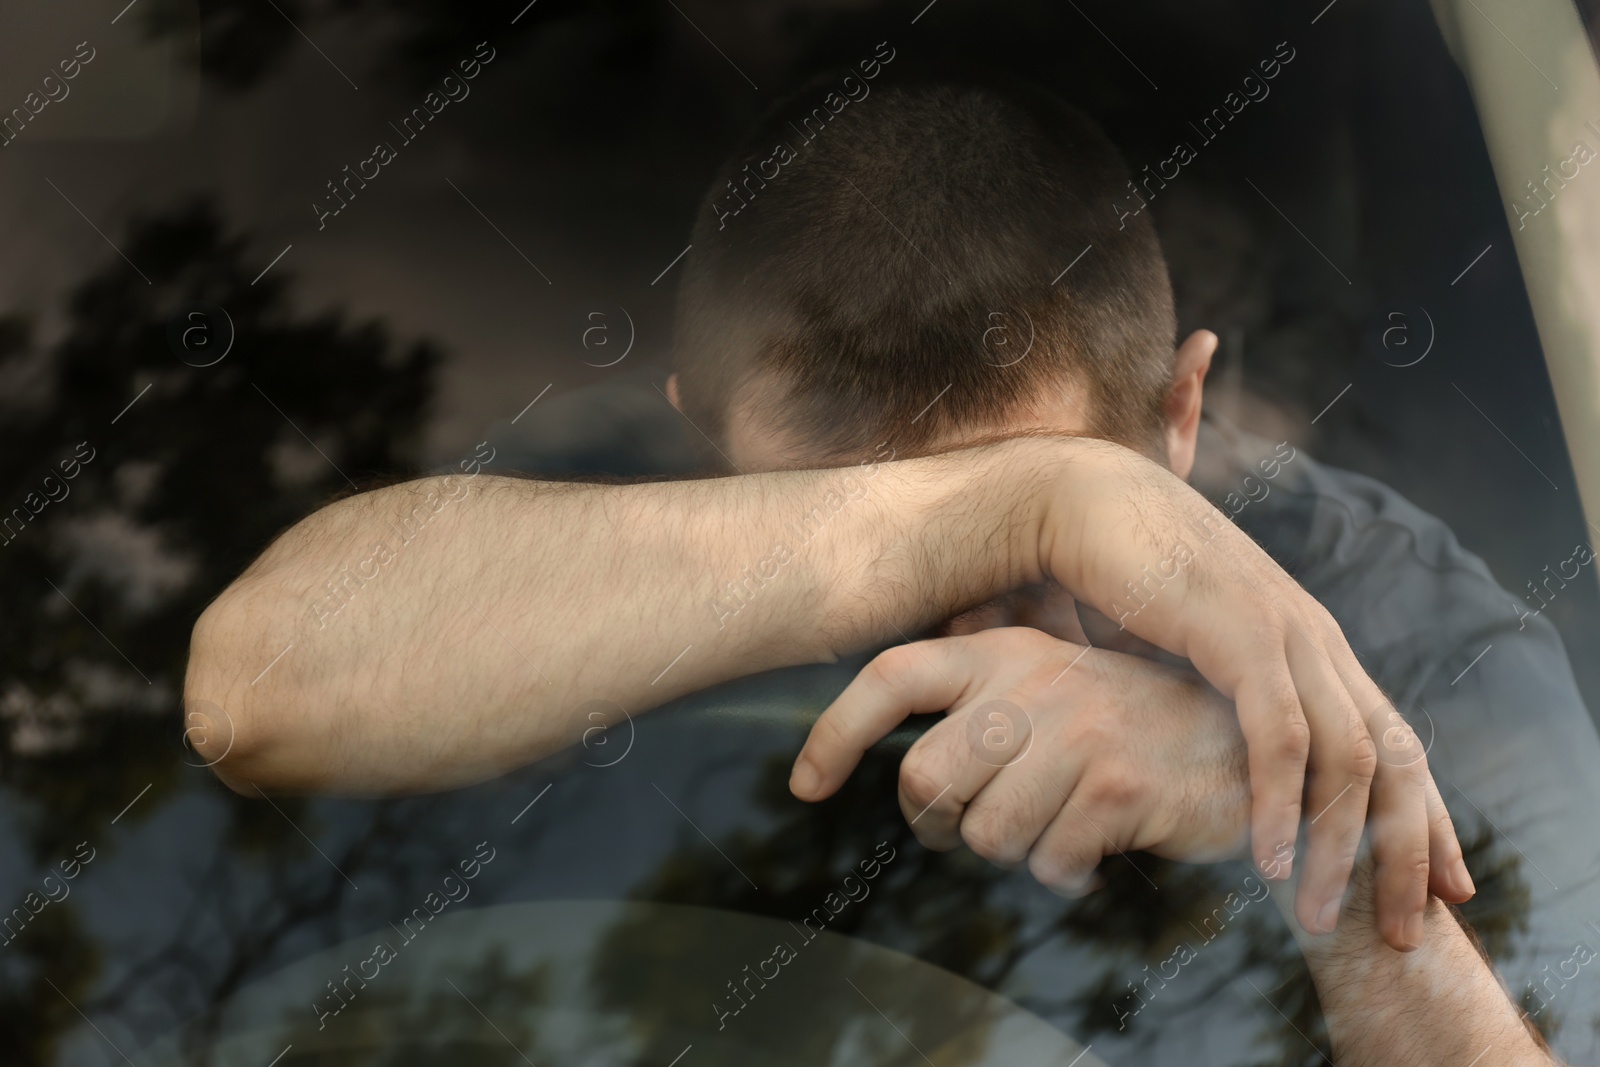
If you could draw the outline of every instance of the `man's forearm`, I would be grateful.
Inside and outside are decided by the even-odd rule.
[[[1270,882],[1275,900],[1304,952],[1327,1023],[1336,1063],[1343,1067],[1387,1067],[1396,1063],[1424,1067],[1465,1067],[1469,1064],[1548,1065],[1557,1062],[1538,1043],[1485,959],[1446,905],[1431,897],[1425,913],[1423,946],[1412,952],[1398,952],[1384,943],[1374,924],[1371,864],[1358,863],[1341,920],[1334,934],[1310,937],[1298,925],[1292,915],[1293,882]]]
[[[288,530],[205,612],[195,629],[186,686],[187,736],[231,785],[366,792],[444,788],[492,776],[575,742],[597,724],[585,712],[616,704],[631,714],[724,680],[782,666],[823,661],[920,626],[1021,583],[1039,580],[1040,477],[1072,459],[1077,441],[1017,441],[946,456],[831,470],[625,486],[559,484],[495,477],[424,479],[337,501]]]

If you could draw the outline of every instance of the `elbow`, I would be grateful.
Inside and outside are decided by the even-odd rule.
[[[222,783],[241,795],[258,796],[258,791],[289,785],[279,754],[284,731],[282,694],[259,678],[263,652],[283,629],[269,624],[270,608],[264,615],[259,600],[235,582],[203,611],[192,632],[183,696],[183,736],[188,764],[210,769]],[[283,636],[279,649],[290,639]]]
[[[236,749],[239,738],[236,721],[224,706],[206,698],[194,696],[191,688],[186,686],[183,708],[183,740],[188,753],[185,760],[191,765],[208,769],[224,784],[241,795],[254,795],[253,780],[238,772],[242,761]]]

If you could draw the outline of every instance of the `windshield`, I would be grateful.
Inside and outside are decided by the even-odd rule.
[[[1520,230],[1556,222],[1560,204],[1600,204],[1600,111],[1552,136],[1583,144],[1514,180],[1496,172],[1479,114],[1496,78],[1571,84],[1518,47],[1545,32],[1501,3],[1450,15],[1488,20],[1498,54],[1448,38],[1430,4],[878,4],[299,2],[0,4],[0,429],[7,458],[0,566],[9,610],[0,629],[0,1059],[36,1065],[544,1063],[1316,1064],[1334,1055],[1314,977],[1261,879],[1242,861],[1195,866],[1132,850],[1105,858],[1100,890],[1071,901],[971,853],[924,848],[896,799],[900,763],[928,715],[876,744],[842,791],[818,805],[794,799],[788,774],[811,724],[871,657],[758,674],[650,710],[595,701],[572,748],[464,789],[375,800],[226,788],[186,734],[181,697],[196,618],[281,532],[330,501],[431,471],[606,480],[700,476],[717,458],[668,397],[678,290],[710,176],[768,110],[820,73],[874,58],[889,79],[996,68],[1067,98],[1102,126],[1135,177],[1107,218],[1152,217],[1171,279],[1179,335],[1217,333],[1191,481],[1326,607],[1424,745],[1478,891],[1460,912],[1529,1021],[1571,1062],[1600,1062],[1600,973],[1576,947],[1600,948],[1599,599],[1575,460],[1600,448],[1564,426],[1540,337],[1551,335]],[[441,738],[456,728],[448,700],[429,713]],[[1572,281],[1563,264],[1542,263],[1540,281]],[[1580,278],[1561,300],[1592,307]]]

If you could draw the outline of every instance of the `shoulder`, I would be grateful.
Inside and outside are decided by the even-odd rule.
[[[1462,546],[1448,525],[1376,479],[1321,463],[1297,448],[1270,479],[1260,462],[1288,449],[1223,426],[1208,425],[1202,435],[1202,461],[1197,461],[1194,486],[1226,512],[1333,614],[1369,671],[1397,699],[1417,696],[1432,676],[1455,665],[1458,670],[1497,636],[1533,641],[1565,662],[1565,654],[1555,629],[1520,598],[1500,585],[1481,558]]]

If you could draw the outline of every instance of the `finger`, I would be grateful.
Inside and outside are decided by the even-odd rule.
[[[1428,799],[1424,783],[1426,776],[1420,743],[1415,744],[1416,761],[1405,766],[1387,761],[1380,763],[1374,785],[1371,810],[1375,905],[1380,936],[1392,947],[1405,952],[1421,947],[1431,865],[1430,856]]]
[[[1312,747],[1308,770],[1304,865],[1296,897],[1296,915],[1302,926],[1311,933],[1324,934],[1334,930],[1367,820],[1369,797],[1378,759],[1374,741],[1346,685],[1320,647],[1311,646],[1309,638],[1297,632],[1290,638],[1290,661],[1312,732]]]
[[[1353,688],[1359,693],[1369,693],[1383,710],[1382,718],[1374,722],[1371,731],[1377,743],[1380,758],[1384,763],[1408,766],[1415,764],[1426,806],[1429,866],[1428,883],[1432,893],[1451,903],[1461,903],[1475,895],[1475,886],[1465,864],[1458,836],[1426,761],[1428,745],[1422,744],[1408,724],[1398,715],[1377,686],[1363,672],[1353,680]],[[1374,838],[1375,852],[1383,840],[1380,836]]]
[[[1392,871],[1404,870],[1408,851],[1414,864],[1417,853],[1415,834],[1427,833],[1427,873],[1424,883],[1437,896],[1452,903],[1461,903],[1475,894],[1475,886],[1465,864],[1456,831],[1426,763],[1428,745],[1424,745],[1380,689],[1362,669],[1347,646],[1340,642],[1334,644],[1337,662],[1359,704],[1379,709],[1378,716],[1369,716],[1369,731],[1376,743],[1380,764],[1372,792],[1375,811],[1379,795],[1393,789],[1404,794],[1397,802],[1410,820],[1388,819],[1381,825],[1375,823],[1371,836],[1375,860],[1388,856]],[[1422,908],[1412,907],[1415,897],[1391,889],[1392,944],[1404,937],[1405,922],[1421,923]],[[1417,830],[1415,794],[1422,796],[1425,831]],[[1385,918],[1380,899],[1380,922]],[[1391,774],[1390,768],[1409,773]]]
[[[961,840],[977,855],[1005,869],[1016,869],[1026,861],[1043,832],[1066,805],[1083,767],[1080,753],[1072,748],[1054,751],[1050,759],[1039,758],[1029,765],[1026,761],[1030,751],[997,772],[967,804],[958,828]]]
[[[854,769],[865,751],[912,713],[943,711],[959,701],[973,680],[969,659],[962,654],[963,638],[946,638],[913,643],[888,649],[873,659],[814,723],[795,764],[790,781],[791,792],[802,800],[820,800],[832,794]]]
[[[998,764],[980,759],[967,739],[969,714],[960,714],[947,717],[915,743],[902,762],[899,778],[899,802],[903,814],[917,839],[932,850],[946,851],[959,847],[963,840],[961,825],[969,803],[1001,769]]]
[[[1096,870],[1106,851],[1107,841],[1089,815],[1073,802],[1070,793],[1067,801],[1038,838],[1028,856],[1027,864],[1030,874],[1052,892],[1068,897],[1080,897],[1096,889],[1101,882]]]
[[[1460,904],[1474,896],[1476,888],[1465,863],[1458,836],[1437,785],[1430,772],[1426,778],[1425,785],[1429,823],[1430,892],[1449,903]]]
[[[1251,792],[1252,853],[1257,869],[1271,880],[1288,878],[1292,869],[1293,843],[1297,840],[1307,759],[1311,748],[1311,734],[1286,661],[1279,661],[1274,667],[1247,675],[1238,685],[1236,701],[1240,725],[1246,740]]]

